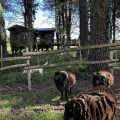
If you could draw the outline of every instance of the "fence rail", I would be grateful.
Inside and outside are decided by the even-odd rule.
[[[111,63],[107,64],[110,66],[108,67],[120,67],[120,62],[116,63]]]
[[[103,48],[110,47],[114,46],[112,47],[117,46],[119,46],[120,44],[120,43],[111,43],[113,44],[109,44],[97,45],[88,46],[73,48],[68,48],[59,50],[51,51],[37,52],[27,52],[23,53],[23,56],[31,56],[44,55],[55,54],[63,52],[68,52],[80,50],[92,49]]]
[[[14,68],[23,67],[30,65],[28,64],[16,64],[18,65],[13,65],[0,68],[0,71],[3,70]]]
[[[110,63],[117,62],[120,60],[116,59],[114,59],[112,60],[97,61],[88,61],[74,62],[70,62],[57,64],[45,65],[40,65],[34,66],[24,67],[25,70],[33,69],[44,68],[50,68],[63,66],[76,65],[84,65],[93,64],[97,64]]]
[[[75,65],[82,65],[93,64],[97,64],[110,63],[108,64],[111,68],[113,67],[120,66],[120,63],[113,63],[116,62],[120,61],[117,59],[113,59],[113,55],[112,50],[120,50],[120,47],[117,46],[120,46],[120,43],[112,43],[110,44],[97,45],[87,46],[74,48],[70,48],[58,50],[52,51],[46,52],[48,51],[42,52],[29,52],[23,53],[23,57],[16,57],[2,58],[1,57],[0,62],[6,61],[21,60],[26,60],[28,61],[24,64],[20,64],[9,66],[4,67],[0,68],[0,71],[3,70],[19,67],[24,67],[25,70],[28,70],[27,74],[28,82],[28,89],[31,90],[31,78],[30,69],[45,68],[49,68],[62,66]],[[77,51],[78,50],[94,49],[102,48],[106,48],[108,47],[110,51],[110,60],[94,61],[84,61],[76,62],[60,63],[58,64],[44,65],[30,66],[30,62],[31,56],[45,55],[54,54],[65,52]],[[28,48],[26,48],[26,51],[28,51]]]
[[[120,50],[120,47],[109,47],[109,50]]]
[[[31,58],[31,56],[26,56],[28,57],[12,57],[2,58],[1,57],[0,62],[7,61],[20,60],[30,60]]]

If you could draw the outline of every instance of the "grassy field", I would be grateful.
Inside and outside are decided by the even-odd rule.
[[[76,72],[77,77],[80,77],[77,72],[78,70],[81,66],[75,66],[73,67],[70,66],[66,67],[61,67],[45,69],[43,71],[43,75],[42,75],[37,72],[32,74],[32,91],[28,91],[27,84],[27,78],[26,74],[23,74],[23,68],[19,68],[11,69],[3,71],[0,72],[0,120],[50,120],[62,120],[63,117],[64,107],[60,105],[60,94],[57,89],[53,87],[54,83],[53,82],[54,72],[57,70],[65,70],[66,68],[70,68],[75,72]],[[63,53],[55,55],[50,55],[44,56],[46,55],[40,56],[36,56],[32,57],[31,62],[30,60],[31,65],[35,65],[42,64],[42,65],[47,61],[51,64],[55,63],[66,62],[75,60],[79,60],[76,56],[76,52],[70,52],[68,53]],[[24,60],[20,61],[16,61],[4,62],[2,65],[7,66],[15,64],[21,64],[27,62]],[[52,83],[52,87],[49,88],[49,87]],[[72,95],[68,97],[72,98]],[[11,54],[11,51],[8,52]]]
[[[30,91],[28,90],[27,83],[27,75],[23,73],[23,68],[18,68],[2,71],[0,73],[0,120],[62,120],[64,112],[64,106],[59,103],[64,102],[66,101],[64,100],[60,101],[60,96],[61,96],[59,92],[56,88],[54,84],[53,77],[54,79],[54,72],[57,70],[64,70],[68,68],[72,69],[75,73],[77,82],[84,82],[83,87],[84,88],[86,81],[92,77],[91,70],[90,68],[89,70],[87,65],[81,66],[83,65],[78,65],[80,66],[73,66],[61,67],[45,69],[43,71],[43,75],[39,74],[38,72],[34,73],[31,75],[32,85],[32,90]],[[69,52],[67,53],[62,53],[54,55],[50,55],[44,56],[46,55],[40,56],[36,56],[32,57],[31,62],[30,60],[31,65],[36,65],[41,64],[43,65],[47,60],[49,64],[65,62],[79,61],[79,58],[76,57],[76,52]],[[5,62],[4,65],[5,66],[16,64],[26,63],[26,61],[21,60],[23,61],[17,61]],[[119,76],[120,74],[120,69],[118,68],[114,68],[114,70],[117,76]],[[73,94],[68,97],[72,98],[77,95],[79,90],[79,85],[78,87],[78,91],[74,92]],[[116,120],[120,119],[119,117],[116,117]]]

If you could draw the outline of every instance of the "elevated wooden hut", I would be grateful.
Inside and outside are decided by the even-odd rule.
[[[54,29],[52,28],[34,28],[33,31],[33,42],[31,43],[33,46],[33,52],[37,47],[38,52],[41,48],[43,52],[43,48],[44,49],[48,50],[50,47],[53,51],[54,41]],[[21,50],[24,49],[25,49],[26,40],[27,38],[25,30],[25,27],[19,25],[15,25],[7,29],[10,31],[10,43],[12,50],[12,55],[15,56],[19,53],[22,54]]]

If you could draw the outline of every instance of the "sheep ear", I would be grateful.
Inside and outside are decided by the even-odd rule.
[[[59,73],[59,71],[55,71],[54,74]]]

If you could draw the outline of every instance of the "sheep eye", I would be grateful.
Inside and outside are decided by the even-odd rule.
[[[102,81],[105,82],[105,78],[103,78]]]

